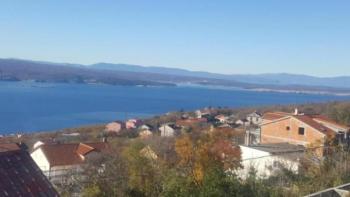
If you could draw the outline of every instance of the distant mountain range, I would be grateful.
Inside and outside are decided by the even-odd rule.
[[[160,67],[148,67],[136,65],[101,63],[90,65],[59,63],[13,59],[0,59],[0,80],[15,81],[29,80],[41,82],[87,83],[99,83],[115,85],[131,85],[154,86],[174,86],[179,84],[221,86],[233,88],[239,88],[258,91],[298,92],[305,93],[343,94],[350,95],[350,77],[346,76],[340,77],[331,77],[327,78],[315,77],[305,75],[281,74],[238,75],[228,75],[205,72],[191,71],[183,69]]]
[[[92,68],[98,69],[117,70],[121,71],[138,72],[154,73],[163,74],[168,74],[170,73],[175,75],[206,78],[228,80],[233,80],[237,82],[248,83],[253,84],[276,85],[291,85],[314,86],[321,86],[341,88],[350,88],[350,76],[332,77],[316,77],[305,75],[300,75],[283,73],[271,74],[265,74],[249,75],[239,74],[229,75],[213,73],[196,71],[190,71],[182,69],[173,68],[157,67],[148,67],[136,65],[122,64],[99,63],[91,65]]]

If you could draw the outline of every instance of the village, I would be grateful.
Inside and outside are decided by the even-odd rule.
[[[198,136],[209,136],[209,138],[218,139],[208,147],[209,155],[213,153],[217,154],[227,173],[232,173],[242,181],[249,179],[253,170],[256,179],[266,180],[277,175],[286,169],[292,173],[299,174],[301,171],[300,166],[307,161],[316,166],[321,164],[324,159],[334,146],[343,151],[348,151],[350,146],[350,126],[340,123],[324,115],[305,112],[296,108],[292,111],[263,111],[249,110],[242,114],[237,114],[230,110],[218,108],[205,108],[191,112],[176,112],[148,119],[130,119],[123,121],[114,121],[99,127],[91,135],[85,135],[77,130],[44,135],[40,138],[28,137],[21,135],[0,138],[0,175],[9,177],[5,188],[0,188],[0,196],[16,196],[23,190],[28,191],[34,196],[60,196],[81,196],[84,192],[83,183],[87,183],[90,178],[94,176],[86,172],[93,162],[97,175],[108,171],[107,162],[102,159],[105,155],[120,155],[125,154],[121,147],[126,146],[126,139],[137,141],[143,145],[136,149],[137,156],[151,162],[152,167],[157,166],[157,163],[168,162],[167,167],[176,165],[177,160],[182,158],[179,153],[187,155],[186,151],[192,151],[189,157],[196,155],[196,143],[202,142],[207,139]],[[199,139],[189,146],[195,150],[185,150],[191,141],[186,141],[188,135],[192,139]],[[340,188],[328,191],[349,194],[349,190]],[[204,179],[194,175],[196,182]],[[115,176],[127,176],[124,172]],[[152,196],[155,194],[146,192],[146,196]],[[25,178],[33,174],[33,179]],[[15,182],[22,182],[22,185]],[[95,162],[99,162],[97,167]]]

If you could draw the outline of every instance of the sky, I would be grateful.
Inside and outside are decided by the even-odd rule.
[[[350,75],[350,0],[292,0],[288,1],[274,0],[174,0],[127,0],[123,1],[113,0],[25,0],[0,0],[0,58],[14,58],[58,62],[89,64],[100,62],[135,64],[139,65],[173,67],[191,70],[230,74],[285,73],[306,74],[316,76],[339,76]]]

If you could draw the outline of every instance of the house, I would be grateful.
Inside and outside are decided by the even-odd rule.
[[[251,123],[249,124],[258,125],[262,123],[262,115],[259,113],[255,111],[255,112],[248,114],[246,119]]]
[[[142,138],[147,138],[153,135],[152,128],[150,125],[144,124],[142,125],[138,128],[139,132],[139,136]]]
[[[204,118],[202,117],[207,118],[211,116],[211,115],[217,113],[217,110],[209,108],[207,108],[200,110],[196,110],[195,113],[197,118]]]
[[[335,139],[342,143],[349,142],[349,128],[345,125],[340,124],[324,116],[318,115],[307,115],[299,113],[297,111],[293,114],[280,112],[276,112],[268,113],[264,114],[262,124],[260,125],[261,133],[261,143],[275,143],[288,142],[288,143],[306,146],[310,145],[319,144],[322,146],[326,140],[333,140]]]
[[[139,127],[138,129],[141,131],[144,130],[152,130],[153,127],[152,126],[147,124],[144,124],[140,126]]]
[[[126,121],[125,124],[126,129],[134,129],[140,126],[141,124],[142,126],[142,121],[137,119],[130,119]]]
[[[34,196],[55,197],[59,196],[57,192],[51,184],[40,170],[39,168],[27,152],[23,150],[16,144],[0,144],[0,196],[8,197],[17,196]]]
[[[117,121],[113,121],[115,122],[108,123],[105,128],[105,131],[108,133],[118,134],[124,127],[125,129],[125,124],[123,122]]]
[[[262,178],[267,178],[275,174],[284,168],[288,169],[298,174],[299,164],[299,160],[304,156],[305,148],[302,146],[294,145],[286,143],[280,143],[276,144],[271,144],[249,145],[240,145],[241,155],[241,163],[244,168],[237,170],[237,174],[240,178],[245,179],[253,169],[255,172],[257,177]]]
[[[236,119],[235,115],[231,115],[226,118],[226,123],[229,124],[235,124],[236,120]]]
[[[240,119],[235,122],[236,125],[243,126],[249,126],[250,124],[250,123],[247,119],[243,118],[245,119]]]
[[[282,117],[293,115],[293,113],[282,112],[276,111],[278,112],[268,112],[264,114],[263,113],[262,119],[262,123],[260,124],[264,124],[280,118],[284,118]]]
[[[40,146],[46,144],[52,144],[56,143],[54,139],[49,139],[47,140],[40,140],[34,143],[33,146],[33,150],[38,148]]]
[[[261,142],[261,132],[260,128],[258,128],[250,127],[246,129],[245,138],[245,143],[246,145],[253,144],[260,144]]]
[[[180,128],[175,125],[176,124],[166,123],[168,124],[164,124],[159,127],[159,131],[161,132],[161,136],[164,137],[172,137],[178,134]]]
[[[98,142],[96,143],[82,143],[60,144],[44,144],[36,148],[31,154],[31,156],[41,170],[48,178],[51,182],[55,183],[64,180],[66,175],[73,172],[78,174],[82,169],[82,165],[90,158],[96,157],[100,152],[108,150],[108,143],[102,142]]]
[[[226,123],[226,122],[228,118],[229,117],[227,117],[224,115],[220,114],[220,115],[215,116],[215,120],[216,120],[221,123]]]

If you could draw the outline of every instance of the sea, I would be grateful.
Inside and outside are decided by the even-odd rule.
[[[116,120],[124,120],[130,118],[144,118],[162,114],[173,111],[178,111],[183,110],[188,111],[210,106],[215,107],[228,107],[235,108],[239,107],[290,104],[296,104],[335,101],[350,100],[350,96],[340,96],[330,95],[295,93],[261,92],[236,89],[190,86],[183,85],[175,87],[152,87],[118,86],[95,84],[42,83],[25,81],[19,82],[3,82],[0,82],[0,135],[6,135],[16,133],[22,133],[44,131],[53,131],[71,127],[77,127],[85,125],[103,124]]]

